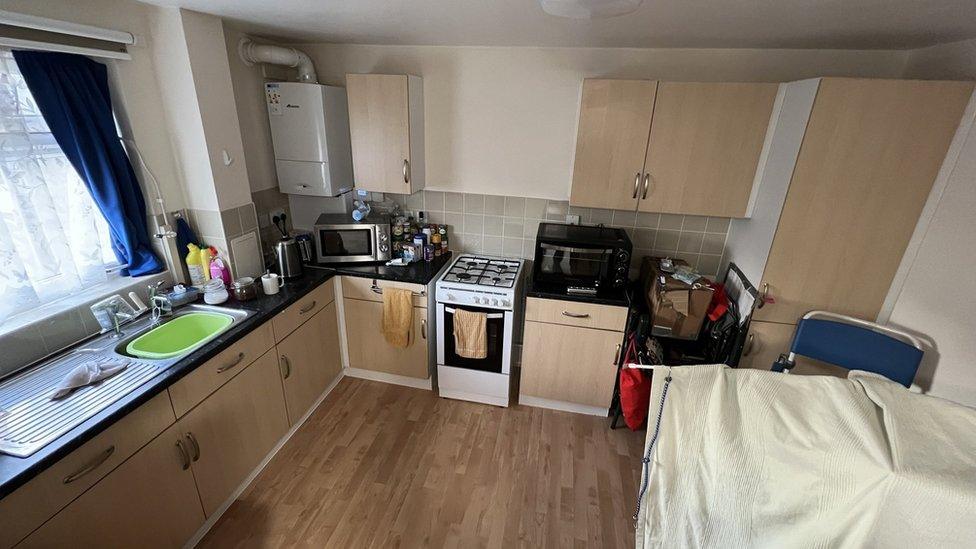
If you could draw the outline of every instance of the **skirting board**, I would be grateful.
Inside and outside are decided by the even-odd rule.
[[[415,388],[429,390],[433,390],[433,385],[432,378],[420,379],[381,372],[356,368],[346,368],[343,373],[348,376],[363,379],[382,382]]]
[[[608,408],[604,408],[546,399],[523,395],[519,395],[518,400],[520,405],[557,410],[562,411],[604,417],[609,417]]]
[[[259,464],[232,493],[232,494],[189,540],[183,548],[192,548],[196,546],[229,508],[234,503],[253,481],[265,468],[279,451],[302,426],[317,409],[336,386],[345,377],[341,372],[327,388],[301,419],[295,423],[288,432]]]

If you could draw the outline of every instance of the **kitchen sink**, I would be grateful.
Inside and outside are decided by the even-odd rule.
[[[141,335],[127,344],[124,353],[134,357],[150,359],[164,359],[185,354],[189,351],[211,340],[228,329],[233,324],[234,318],[228,314],[213,312],[191,312],[179,316]]]
[[[176,309],[173,315],[154,325],[148,315],[122,326],[122,340],[111,333],[95,336],[62,353],[0,381],[0,453],[21,457],[29,456],[138,388],[194,350],[255,313],[249,311],[206,305],[191,304]],[[128,365],[120,373],[94,384],[77,389],[62,399],[52,401],[51,396],[63,378],[75,368],[91,361],[124,361]]]

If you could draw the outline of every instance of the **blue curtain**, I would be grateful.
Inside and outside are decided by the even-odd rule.
[[[160,272],[165,267],[152,250],[146,223],[146,209],[144,197],[128,158],[119,140],[112,109],[106,67],[83,56],[73,54],[27,51],[14,51],[13,55],[37,104],[55,139],[92,194],[94,201],[109,225],[117,258],[128,267],[121,272],[127,275],[138,276]]]

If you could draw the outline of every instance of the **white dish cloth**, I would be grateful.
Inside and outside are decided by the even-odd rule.
[[[61,399],[71,394],[74,390],[103,380],[113,376],[126,369],[129,363],[121,360],[107,360],[102,362],[88,361],[72,369],[59,384],[51,396],[52,400]]]

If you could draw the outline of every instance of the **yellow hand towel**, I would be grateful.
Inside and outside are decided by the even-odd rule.
[[[487,357],[487,340],[486,327],[487,317],[486,313],[466,311],[459,308],[454,312],[454,327],[455,351],[460,357],[475,359],[483,359]]]
[[[405,348],[410,345],[413,326],[412,291],[403,289],[387,287],[383,289],[383,304],[382,331],[387,342],[391,345],[398,348]]]

